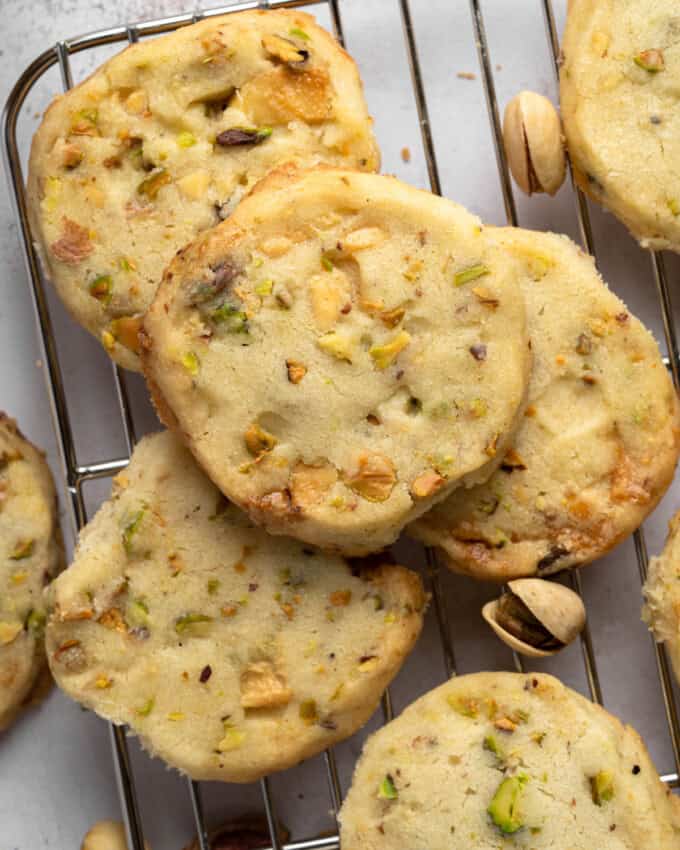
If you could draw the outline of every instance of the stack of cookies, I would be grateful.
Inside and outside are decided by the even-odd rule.
[[[594,561],[635,530],[658,502],[672,479],[680,445],[679,405],[655,340],[601,280],[592,261],[564,236],[488,227],[456,204],[375,173],[380,161],[357,70],[349,56],[305,13],[270,11],[229,14],[129,48],[51,106],[33,142],[29,183],[32,224],[49,275],[74,318],[94,334],[117,364],[143,372],[165,432],[143,438],[106,502],[80,536],[73,563],[48,588],[47,658],[58,685],[78,702],[137,733],[148,750],[195,779],[249,782],[322,751],[362,727],[418,638],[427,601],[419,578],[383,552],[403,531],[439,549],[452,570],[495,581],[546,575]],[[514,846],[540,848],[638,847],[641,834],[661,848],[680,847],[680,818],[636,735],[550,678],[480,673],[430,693],[368,743],[343,813],[343,848],[417,848]],[[17,633],[3,641],[2,652],[34,654],[32,607],[21,601]],[[56,557],[43,527],[6,545],[40,545],[41,564]],[[562,842],[573,820],[574,840]]]

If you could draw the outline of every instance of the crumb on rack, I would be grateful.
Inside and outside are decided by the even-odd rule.
[[[405,146],[401,148],[401,156],[402,160],[406,163],[410,162],[411,158],[411,152],[409,147]]]
[[[476,80],[476,74],[471,72],[459,71],[456,76],[460,79],[469,80]]]
[[[503,66],[500,64],[496,64],[495,69],[497,71],[501,71],[503,70]]]

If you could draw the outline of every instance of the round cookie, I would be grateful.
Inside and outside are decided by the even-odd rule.
[[[680,680],[680,589],[679,585],[680,571],[680,511],[670,520],[668,537],[663,550],[659,556],[650,558],[647,577],[643,590],[645,601],[643,609],[643,619],[653,632],[657,641],[665,643],[669,653],[676,676]]]
[[[394,720],[367,740],[340,816],[342,850],[493,850],[510,847],[525,850],[677,850],[680,846],[680,813],[678,801],[660,780],[643,743],[634,730],[550,676],[541,674],[481,673],[457,677],[419,699]]]
[[[143,325],[143,368],[163,420],[181,433],[202,466],[225,494],[269,530],[354,555],[377,550],[394,541],[403,525],[458,486],[485,479],[520,418],[530,363],[523,302],[513,259],[486,236],[477,219],[457,205],[387,177],[321,168],[302,172],[284,168],[263,181],[228,220],[180,253],[169,267]]]
[[[33,232],[42,244],[43,261],[59,293],[74,318],[99,339],[114,360],[127,368],[139,370],[136,333],[165,267],[175,252],[198,234],[226,217],[249,187],[280,162],[324,162],[369,170],[378,169],[379,157],[356,66],[329,33],[317,26],[313,17],[298,11],[248,11],[209,19],[157,39],[146,40],[125,49],[78,86],[53,102],[34,138],[31,154],[28,193]]]
[[[497,229],[498,244],[524,262],[525,272],[522,282],[534,363],[524,419],[512,447],[490,479],[479,487],[455,493],[408,529],[426,544],[440,547],[452,569],[480,578],[501,581],[523,576],[545,575],[597,559],[636,529],[657,504],[672,479],[680,445],[680,423],[677,398],[653,337],[601,280],[592,260],[565,237],[516,229]]]
[[[680,92],[680,23],[676,1],[667,0],[571,0],[562,45],[563,60],[560,73],[561,113],[569,152],[579,187],[617,216],[644,248],[680,250],[680,131],[678,100]]]
[[[0,732],[8,727],[25,704],[34,696],[42,674],[46,672],[43,632],[45,613],[42,589],[63,565],[63,551],[57,519],[57,506],[53,480],[43,454],[23,437],[12,419],[0,412]]]
[[[274,540],[254,526],[213,487],[175,436],[167,432],[146,437],[136,448],[128,468],[117,477],[113,494],[82,532],[72,565],[50,586],[50,612],[46,634],[48,657],[55,680],[68,695],[115,723],[128,725],[149,751],[195,779],[246,782],[290,766],[351,735],[367,721],[416,640],[422,624],[424,593],[417,575],[399,566],[352,566],[337,556],[325,555],[291,540]]]

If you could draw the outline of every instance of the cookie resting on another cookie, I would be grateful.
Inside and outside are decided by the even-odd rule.
[[[73,563],[49,588],[50,613],[46,633],[48,659],[56,681],[69,696],[115,723],[128,725],[149,751],[195,779],[249,783],[268,773],[290,767],[356,732],[368,719],[420,633],[425,599],[419,577],[402,567],[354,565],[288,540],[270,538],[225,500],[204,475],[175,436],[166,432],[142,439],[127,469],[118,476],[112,495],[81,534]]]
[[[458,677],[425,695],[367,740],[340,815],[342,850],[501,850],[678,850],[680,846],[680,802],[661,781],[643,743],[634,730],[550,676],[542,674],[482,673]]]
[[[676,0],[571,0],[562,45],[563,60],[560,71],[560,94],[563,125],[576,180],[581,188],[617,216],[645,248],[680,251],[680,155],[680,19]]]
[[[47,676],[43,637],[45,610],[42,593],[44,587],[63,565],[63,549],[57,521],[57,507],[53,481],[43,454],[23,437],[13,420],[0,412],[0,732],[8,727],[25,704],[35,695],[43,677]]]
[[[28,188],[32,230],[41,243],[43,259],[59,294],[76,320],[97,337],[114,360],[129,369],[139,369],[137,330],[168,262],[179,248],[229,214],[242,195],[274,166],[290,161],[309,163],[324,162],[369,170],[377,170],[379,159],[356,65],[329,33],[319,27],[311,16],[300,12],[278,10],[237,13],[208,19],[160,38],[147,39],[124,50],[49,107],[32,143]]]
[[[429,545],[440,547],[452,569],[480,578],[502,581],[523,576],[544,575],[594,561],[635,530],[656,505],[672,480],[680,446],[680,422],[677,397],[654,338],[600,279],[592,260],[565,237],[517,229],[500,229],[494,232],[500,246],[524,263],[523,289],[532,344],[533,366],[525,415],[513,444],[488,482],[468,491],[457,491],[410,527],[410,532]]]
[[[222,491],[269,531],[354,555],[378,550],[395,540],[402,527],[452,490],[487,478],[521,418],[530,363],[524,304],[518,284],[521,265],[460,206],[387,177],[326,168],[299,171],[290,168],[271,174],[243,201],[229,219],[185,249],[171,263],[144,322],[143,365],[160,417],[184,438],[201,465]]]

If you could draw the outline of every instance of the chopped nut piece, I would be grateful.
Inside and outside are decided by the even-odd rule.
[[[261,661],[250,664],[240,675],[240,701],[243,708],[248,709],[271,708],[287,705],[292,697],[292,691],[288,685],[285,676],[276,672],[273,664],[268,661]]]
[[[470,346],[469,350],[472,355],[474,359],[480,362],[486,360],[487,354],[487,345],[480,343]]]
[[[228,752],[240,748],[243,744],[246,737],[246,733],[235,728],[231,727],[225,728],[224,736],[217,745],[217,750],[220,752]]]
[[[454,278],[454,286],[459,287],[490,273],[489,267],[482,263],[478,263],[467,267],[455,273]]]
[[[328,462],[315,466],[299,462],[294,468],[291,479],[291,488],[294,502],[304,509],[320,502],[337,480],[338,476],[337,469]]]
[[[62,150],[62,164],[64,168],[71,170],[77,167],[82,162],[84,155],[82,150],[77,145],[70,143],[66,143]]]
[[[127,514],[124,520],[124,525],[122,533],[122,542],[126,553],[129,557],[133,552],[133,541],[134,537],[138,531],[142,521],[146,512],[146,507],[143,507],[130,516]]]
[[[442,488],[447,480],[433,469],[425,471],[416,477],[412,482],[410,491],[412,496],[416,499],[426,498],[432,495]]]
[[[404,317],[406,311],[404,306],[398,306],[390,310],[381,311],[379,315],[380,320],[389,328],[394,328],[401,322]]]
[[[258,457],[263,454],[272,451],[277,444],[277,439],[271,434],[260,427],[258,423],[252,423],[246,432],[244,437],[247,449],[251,455]]]
[[[25,539],[17,542],[9,556],[11,560],[22,560],[28,558],[33,554],[35,542],[33,539]]]
[[[331,593],[329,599],[330,604],[337,607],[344,607],[348,606],[351,600],[352,596],[351,590],[339,590]]]
[[[517,723],[513,722],[513,720],[508,717],[503,716],[499,718],[494,721],[494,726],[499,730],[511,733],[517,729]]]
[[[69,218],[62,217],[62,236],[50,245],[50,250],[55,257],[63,262],[73,265],[79,263],[93,252],[94,247],[90,241],[88,230]]]
[[[139,339],[139,332],[142,326],[143,320],[143,316],[123,316],[112,321],[110,325],[110,331],[115,341],[132,351],[138,354],[141,352],[141,345]]]
[[[296,384],[300,383],[306,374],[308,369],[299,361],[288,359],[286,362],[287,373],[288,379],[291,383]]]
[[[592,353],[593,347],[592,339],[586,334],[580,334],[578,338],[575,351],[579,354],[584,355],[588,355]]]
[[[387,234],[380,227],[366,227],[355,230],[341,240],[343,248],[350,252],[355,252],[375,247],[385,241]]]
[[[380,783],[378,790],[378,798],[386,800],[394,800],[398,799],[398,792],[391,775],[387,774]]]
[[[332,268],[330,273],[324,273],[311,278],[308,284],[308,288],[311,308],[316,327],[322,331],[330,331],[334,326],[340,317],[343,306],[351,299],[349,283],[344,273]]]
[[[104,611],[96,621],[106,628],[125,634],[128,630],[126,623],[119,608],[113,607]]]
[[[596,775],[590,778],[591,793],[593,801],[597,806],[601,806],[606,802],[613,800],[615,790],[612,772],[603,770],[598,772]]]
[[[262,45],[266,52],[272,57],[292,67],[300,67],[308,61],[309,57],[309,51],[299,47],[293,42],[287,39],[274,34],[265,34],[262,39]]]
[[[88,289],[91,296],[100,301],[106,304],[110,302],[112,295],[112,280],[110,275],[99,275],[89,284]]]
[[[155,199],[161,188],[171,182],[171,178],[168,172],[165,168],[159,168],[141,182],[137,187],[137,193],[146,197],[151,200]]]
[[[320,67],[299,66],[294,69],[288,64],[280,64],[267,73],[258,74],[242,86],[238,94],[238,107],[257,124],[276,125],[288,125],[291,121],[300,120],[312,125],[327,121],[332,115],[331,83],[328,72]]]
[[[487,811],[495,825],[505,834],[512,834],[518,831],[524,824],[521,814],[520,805],[523,789],[529,779],[524,773],[504,778],[496,791]]]
[[[256,128],[243,128],[235,127],[227,130],[223,131],[217,135],[215,141],[217,145],[224,147],[248,145],[259,145],[272,135],[272,129],[268,127],[258,129]]]
[[[348,471],[345,479],[347,486],[369,501],[380,502],[388,499],[397,481],[396,471],[393,462],[388,458],[376,453],[363,452],[358,456],[355,467]]]
[[[354,346],[352,339],[337,332],[332,332],[324,335],[317,340],[317,346],[337,359],[352,363],[352,357]]]
[[[405,349],[411,342],[411,335],[405,331],[401,331],[390,340],[382,345],[373,346],[369,349],[369,353],[378,369],[385,369],[391,365],[397,357],[401,351]]]
[[[98,121],[98,110],[94,109],[84,109],[75,113],[72,118],[70,133],[74,135],[78,135],[95,136],[100,134],[97,127]]]
[[[154,707],[155,703],[155,699],[151,697],[148,701],[141,706],[135,709],[135,713],[139,716],[144,717],[149,716]]]
[[[204,632],[206,625],[213,622],[213,618],[207,615],[199,613],[187,613],[175,621],[175,630],[177,634],[181,635],[188,631],[197,634]]]
[[[650,49],[641,52],[635,56],[633,60],[636,65],[642,69],[650,73],[655,74],[665,69],[665,63],[663,51],[659,49]]]
[[[200,361],[197,355],[192,351],[183,354],[181,361],[185,369],[193,376],[198,374],[200,366]]]
[[[197,140],[193,134],[187,131],[181,131],[177,136],[176,140],[179,147],[183,148],[187,148],[195,145]]]
[[[306,725],[311,725],[317,722],[318,716],[316,701],[312,699],[301,702],[299,709],[299,715],[300,717]]]
[[[472,292],[479,302],[491,309],[494,309],[498,307],[500,303],[499,299],[493,295],[490,291],[483,287],[473,287]]]

